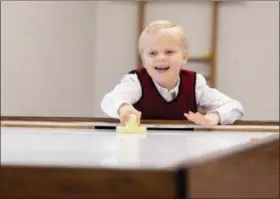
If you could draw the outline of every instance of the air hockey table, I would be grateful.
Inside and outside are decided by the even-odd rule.
[[[143,198],[258,198],[279,198],[279,125],[239,125],[208,127],[204,127],[188,124],[170,124],[160,121],[145,124],[148,130],[146,135],[118,135],[114,129],[119,124],[110,122],[89,122],[23,121],[1,121],[1,149],[0,194],[1,198]]]

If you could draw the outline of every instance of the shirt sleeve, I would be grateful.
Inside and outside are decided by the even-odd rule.
[[[239,101],[232,99],[228,96],[214,88],[210,88],[207,84],[205,79],[201,74],[197,74],[196,87],[196,98],[198,106],[202,107],[207,113],[217,112],[219,114],[220,118],[220,124],[224,125],[228,124],[232,124],[237,120],[238,120],[243,116],[244,112],[242,104]]]
[[[132,104],[136,103],[140,98],[142,94],[141,87],[140,83],[136,74],[126,74],[122,79],[120,83],[115,86],[112,90],[105,95],[101,102],[101,109],[102,109],[104,113],[113,118],[119,118],[118,110],[121,104],[125,103]]]

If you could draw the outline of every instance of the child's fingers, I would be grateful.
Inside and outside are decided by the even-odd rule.
[[[196,114],[191,111],[187,112],[189,113],[184,113],[184,115],[188,116],[192,116]]]
[[[189,121],[190,119],[190,115],[188,113],[184,113],[184,115]]]
[[[128,121],[129,121],[130,117],[132,114],[136,115],[136,121],[138,125],[140,125],[141,113],[141,112],[134,110],[130,110],[122,114],[120,118],[121,120],[121,126],[125,126]]]
[[[130,111],[126,113],[125,116],[125,125],[128,121],[129,122],[131,115],[133,115],[134,114],[135,116],[134,112],[132,111]]]
[[[121,114],[120,120],[121,126],[125,126],[126,120],[125,114],[123,114],[122,116]]]
[[[205,116],[198,112],[194,113],[190,111],[188,112],[190,113],[184,113],[184,115],[189,121],[193,122],[198,125],[209,126],[211,126],[211,121],[205,117]]]
[[[120,124],[121,126],[125,126],[124,123],[124,118],[122,117],[120,117]]]
[[[121,126],[125,126],[129,119],[130,112],[125,112],[121,114],[120,118]]]
[[[141,112],[137,111],[136,115],[137,117],[137,123],[139,127],[141,123]]]
[[[202,115],[198,112],[194,113],[190,111],[189,110],[189,115],[188,113],[184,113],[184,116],[190,121],[196,123],[194,124],[203,125],[206,123],[204,116]]]
[[[184,116],[189,120],[193,122],[195,122],[195,114],[190,111],[189,113],[184,113]]]

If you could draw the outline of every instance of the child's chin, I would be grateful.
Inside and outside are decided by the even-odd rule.
[[[153,79],[158,83],[158,84],[162,86],[167,84],[169,82],[168,79],[169,78],[161,78],[157,77]]]
[[[168,71],[164,72],[161,72],[155,71],[152,73],[152,77],[155,79],[157,79],[157,80],[162,82],[163,81],[164,82],[168,80],[169,78],[170,80],[170,73]]]
[[[169,70],[157,70],[155,71],[159,74],[163,74],[163,75],[169,72],[167,71]]]

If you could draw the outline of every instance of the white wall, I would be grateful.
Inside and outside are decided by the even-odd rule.
[[[221,90],[238,99],[243,103],[245,110],[244,120],[279,120],[279,2],[275,1],[246,1],[234,3],[223,3],[221,7],[221,12],[219,37],[218,66],[218,72],[217,87]]]
[[[1,3],[1,115],[76,116],[87,116],[101,117],[105,116],[100,109],[100,102],[104,94],[118,82],[123,74],[136,67],[137,59],[137,4],[132,1],[98,1],[38,2],[6,1]],[[279,11],[278,2],[239,2],[232,3],[223,3],[221,7],[219,35],[218,73],[217,86],[220,90],[241,101],[244,105],[246,112],[244,120],[279,120]],[[184,2],[148,2],[147,9],[146,22],[157,19],[171,19],[183,24],[187,31],[189,39],[191,56],[199,56],[210,48],[210,35],[211,7],[209,2]],[[188,64],[187,67],[206,74],[209,70],[208,65],[194,64]]]
[[[91,116],[93,111],[94,87],[94,55],[93,55],[95,31],[95,2],[73,2],[30,1],[26,2],[22,1],[1,1],[1,115],[60,116]]]
[[[109,1],[110,2],[102,1],[97,1],[96,14],[95,38],[94,59],[95,57],[94,68],[94,101],[93,99],[94,112],[92,112],[92,116],[97,117],[107,117],[100,108],[100,103],[103,97],[115,84],[119,82],[123,75],[129,71],[136,68],[137,60],[137,42],[136,44],[138,30],[137,29],[137,4],[133,1],[121,1],[117,2]]]
[[[8,2],[1,2],[1,47],[2,51],[1,70],[1,115],[60,116],[69,116],[100,117],[105,116],[100,109],[100,102],[105,92],[112,88],[115,82],[126,72],[136,67],[137,54],[136,50],[137,28],[137,6],[135,2],[123,2],[103,1],[97,2],[83,1],[54,2],[50,1],[44,2]]]

